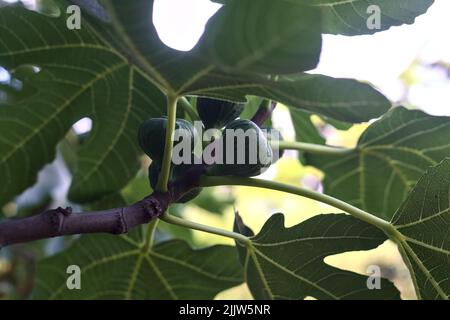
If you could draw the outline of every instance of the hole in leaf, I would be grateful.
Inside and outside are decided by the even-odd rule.
[[[397,247],[394,243],[388,240],[378,247],[374,249],[365,251],[355,251],[342,253],[329,256],[324,259],[324,263],[336,268],[357,273],[368,277],[371,273],[371,268],[374,266],[379,267],[381,273],[381,277],[388,279],[398,288],[402,295],[402,299],[415,299],[415,294],[414,287],[408,270],[401,257]]]
[[[73,126],[73,129],[77,135],[85,135],[89,133],[92,129],[92,119],[85,117],[76,122]]]
[[[41,70],[38,66],[32,65],[21,65],[12,72],[0,66],[0,104],[10,104],[17,103],[22,100],[29,98],[38,91],[29,82],[32,76],[40,72]]]
[[[9,83],[10,79],[11,79],[10,73],[4,68],[0,66],[0,84],[5,84]]]
[[[206,21],[222,6],[216,3],[213,3],[208,0],[155,0],[153,14],[153,22],[160,38],[163,43],[174,49],[182,51],[189,51],[194,47],[204,32]]]
[[[17,91],[21,91],[22,98],[29,97],[37,91],[34,88],[31,84],[27,84],[27,81],[31,79],[35,75],[41,71],[41,68],[37,66],[28,64],[29,65],[22,65],[15,69],[15,71],[11,73],[12,77],[10,81],[10,85],[13,89]]]
[[[61,11],[58,7],[53,0],[0,0],[0,7],[3,4],[18,4],[29,10],[34,11],[47,16],[54,17],[60,17]]]

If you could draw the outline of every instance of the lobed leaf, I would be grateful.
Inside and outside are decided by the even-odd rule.
[[[34,183],[39,170],[55,157],[55,147],[75,122],[89,116],[93,121],[93,130],[79,151],[69,196],[72,201],[86,203],[116,192],[125,186],[138,170],[140,152],[136,142],[136,131],[140,123],[150,117],[157,117],[164,113],[165,96],[160,90],[185,95],[189,94],[243,101],[247,95],[262,96],[322,115],[350,122],[366,121],[385,113],[390,103],[371,87],[348,80],[336,80],[326,77],[302,75],[297,77],[269,78],[266,73],[273,74],[302,71],[312,67],[317,62],[320,46],[320,33],[315,28],[314,10],[283,2],[270,2],[271,11],[258,10],[268,4],[268,0],[254,1],[236,1],[234,5],[225,7],[212,17],[202,41],[190,52],[180,52],[163,45],[152,22],[153,0],[137,0],[130,2],[114,0],[98,2],[73,1],[84,9],[81,30],[69,30],[66,26],[65,10],[69,2],[62,0],[55,0],[63,14],[59,17],[42,15],[17,6],[8,6],[0,8],[0,27],[2,34],[0,45],[0,65],[12,71],[27,65],[37,66],[41,72],[20,79],[25,86],[37,91],[23,99],[6,99],[0,110],[0,178],[4,182],[0,188],[0,205],[5,203]],[[266,27],[249,30],[256,35],[252,46],[243,46],[240,32],[229,32],[225,22],[238,26],[255,27],[259,26],[261,15],[271,21]],[[229,60],[224,51],[207,50],[211,41],[222,43],[222,36],[231,37],[227,44],[235,47],[236,56]],[[270,46],[261,46],[260,35],[268,38]]]
[[[379,120],[371,125],[361,137],[356,148],[346,156],[328,155],[307,155],[308,163],[318,167],[326,174],[324,182],[325,192],[360,208],[384,218],[390,219],[412,188],[429,167],[435,165],[450,155],[450,145],[448,141],[450,134],[450,118],[431,116],[419,111],[413,111],[400,107],[393,109]]]
[[[388,281],[381,278],[381,290],[369,290],[367,286],[367,277],[333,267],[325,263],[324,259],[328,256],[349,251],[364,250],[375,248],[387,240],[386,234],[374,227],[350,216],[342,214],[316,216],[304,222],[289,228],[284,228],[284,218],[282,214],[271,216],[257,236],[251,238],[251,244],[246,247],[239,247],[241,261],[244,265],[246,281],[255,299],[303,299],[307,297],[320,299],[399,299],[399,291]]]
[[[399,1],[385,0],[373,0],[369,1],[363,0],[277,0],[284,1],[299,5],[305,5],[313,7],[320,10],[322,18],[322,32],[330,34],[340,34],[349,36],[367,34],[371,34],[389,29],[390,27],[414,23],[416,17],[422,15],[434,2],[434,0],[403,0]],[[380,20],[379,28],[368,27],[368,19],[374,14],[379,14]],[[228,4],[231,0],[214,0],[215,2]],[[370,6],[376,6],[375,10]]]
[[[140,123],[148,117],[162,115],[166,97],[148,80],[147,76],[129,64],[127,58],[107,46],[102,38],[86,24],[81,30],[72,31],[65,28],[65,17],[49,17],[14,6],[0,9],[0,16],[2,37],[0,43],[0,64],[12,70],[29,64],[38,66],[41,71],[21,79],[25,85],[35,89],[36,93],[16,103],[3,105],[0,109],[0,177],[3,182],[0,188],[0,204],[3,204],[35,182],[37,173],[43,165],[53,160],[56,146],[75,122],[84,117],[90,117],[93,121],[93,129],[78,153],[78,160],[70,192],[70,198],[77,202],[88,202],[120,189],[135,175],[139,165],[140,151],[136,141],[137,129]]]
[[[234,248],[220,245],[202,249],[194,250],[181,240],[172,240],[160,243],[153,247],[149,246],[150,235],[139,229],[130,235],[122,236],[97,235],[85,236],[78,240],[66,251],[43,260],[38,264],[36,284],[33,298],[38,299],[133,299],[137,300],[152,299],[212,299],[215,295],[224,290],[242,283],[242,272]],[[65,271],[69,265],[76,265],[80,267],[81,273],[81,290],[68,290],[66,283],[69,276]]]
[[[450,239],[449,235],[450,225],[450,159],[448,158],[436,166],[432,168],[423,176],[394,216],[392,222],[398,232],[395,236],[404,260],[411,272],[411,276],[415,285],[418,299],[443,299],[448,300],[450,296],[450,280],[449,276],[450,264]]]

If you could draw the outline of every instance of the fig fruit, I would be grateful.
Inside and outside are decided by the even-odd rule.
[[[223,163],[216,163],[210,166],[206,171],[208,175],[221,176],[235,176],[250,177],[259,175],[267,169],[272,163],[273,154],[272,149],[264,133],[256,124],[249,120],[234,120],[225,127],[223,135],[221,139],[223,150],[222,157],[218,156],[216,159],[222,158]]]
[[[244,105],[240,103],[236,103],[227,101],[207,98],[197,98],[197,107],[198,113],[206,129],[215,128],[220,129],[232,121],[238,118],[244,109]]]
[[[152,118],[141,124],[138,134],[138,139],[141,149],[155,162],[160,166],[161,166],[163,160],[167,125],[167,118],[163,117],[159,118]],[[175,128],[182,137],[191,138],[191,150],[194,150],[194,143],[196,136],[196,130],[190,122],[182,119],[177,119]]]

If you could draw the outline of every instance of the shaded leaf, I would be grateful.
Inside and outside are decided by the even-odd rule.
[[[245,262],[244,266],[248,286],[256,299],[303,299],[309,296],[320,299],[399,299],[399,291],[388,281],[381,278],[381,290],[368,290],[367,285],[367,277],[326,265],[323,260],[328,256],[349,251],[366,250],[375,248],[387,240],[386,235],[375,227],[347,215],[323,215],[317,216],[290,228],[284,228],[284,218],[282,214],[278,214],[271,217],[265,224],[260,233],[251,239],[251,244],[244,248],[240,246],[240,250],[246,250]]]
[[[276,79],[269,79],[253,76],[254,77],[243,76],[238,79],[224,74],[219,80],[223,82],[218,84],[213,75],[204,77],[187,89],[189,94],[206,95],[222,99],[245,102],[246,95],[262,96],[272,100],[280,102],[290,107],[306,110],[316,114],[347,122],[357,123],[366,121],[381,116],[391,107],[391,103],[380,93],[369,85],[350,79],[338,79],[320,75],[301,74],[294,76],[283,76]],[[228,83],[224,84],[226,79]]]
[[[207,56],[223,69],[242,72],[250,72],[266,74],[290,74],[312,69],[317,65],[321,49],[321,39],[319,11],[312,7],[302,6],[283,1],[263,0],[231,0],[228,4],[220,9],[217,14],[212,17],[206,26],[206,32],[200,41],[201,49],[207,52]]]
[[[15,104],[0,107],[1,136],[0,143],[0,177],[3,182],[0,188],[0,203],[4,203],[33,183],[40,168],[54,158],[56,145],[65,135],[74,123],[85,116],[93,119],[93,128],[89,137],[79,149],[78,161],[69,196],[75,202],[88,202],[120,189],[135,175],[138,168],[140,151],[136,143],[137,128],[145,118],[162,114],[166,99],[140,71],[129,65],[127,58],[107,46],[102,38],[86,24],[75,32],[65,28],[65,16],[49,17],[17,7],[7,7],[0,10],[2,40],[0,44],[0,64],[9,68],[16,68],[25,64],[37,65],[42,70],[38,73],[30,75],[24,80],[38,91],[34,95]]]
[[[338,155],[307,155],[309,163],[316,166],[326,174],[324,182],[325,192],[338,198],[379,216],[390,219],[412,188],[427,169],[450,155],[450,145],[448,139],[450,135],[450,118],[431,116],[419,111],[411,111],[401,107],[393,109],[381,119],[370,126],[361,137],[356,148],[346,156]]]
[[[302,18],[308,20],[310,16],[307,9],[287,10],[291,5],[283,1],[259,0],[235,1],[232,9],[221,8],[209,21],[204,34],[195,48],[189,52],[180,52],[167,47],[159,40],[155,27],[150,23],[153,12],[153,0],[136,0],[131,3],[118,0],[105,1],[107,8],[113,17],[112,22],[115,32],[108,25],[96,23],[96,27],[111,38],[116,48],[135,56],[133,62],[140,66],[159,85],[178,94],[203,96],[234,101],[246,102],[246,95],[260,96],[343,121],[352,122],[362,122],[378,117],[388,110],[390,104],[386,98],[369,86],[352,80],[336,80],[328,77],[315,75],[302,75],[293,77],[271,78],[264,74],[251,74],[240,68],[234,68],[232,63],[224,70],[223,63],[224,57],[219,58],[215,56],[223,51],[214,48],[210,42],[228,46],[226,54],[239,54],[232,59],[236,64],[240,59],[255,62],[258,67],[273,65],[278,67],[259,71],[263,73],[276,74],[281,72],[278,63],[285,63],[283,59],[275,55],[275,61],[267,61],[268,65],[261,62],[268,57],[264,50],[258,51],[256,63],[254,58],[256,48],[248,48],[238,41],[242,34],[241,29],[231,31],[228,24],[223,25],[223,19],[237,28],[241,25],[260,23],[257,16],[275,14],[267,28],[272,30],[277,24],[286,29],[293,28],[294,34],[297,27],[303,25]],[[302,52],[312,44],[301,41],[292,41],[287,45],[271,31],[264,35],[274,39],[272,51],[296,57],[288,61],[302,66]],[[250,30],[255,38],[260,33],[259,28]],[[285,17],[292,11],[298,12],[298,16]],[[283,51],[286,46],[294,46],[287,52]],[[267,10],[266,3],[270,3],[272,10]],[[302,68],[297,68],[289,72],[299,72]],[[240,9],[239,16],[233,13]],[[256,20],[250,21],[248,17]]]
[[[450,225],[450,159],[447,159],[437,166],[431,169],[423,176],[394,216],[392,221],[398,232],[395,236],[403,257],[411,272],[417,295],[421,299],[450,299],[450,280],[449,276],[450,264],[450,239],[449,235]]]
[[[305,5],[317,8],[319,8],[322,14],[322,32],[332,34],[352,35],[371,34],[388,29],[393,26],[398,26],[404,24],[412,24],[416,17],[426,12],[429,7],[434,3],[434,0],[405,0],[401,1],[383,0],[373,0],[369,1],[363,0],[350,0],[346,1],[338,0],[279,0],[301,5]],[[380,12],[380,24],[379,28],[368,28],[368,20],[373,14]],[[212,0],[216,3],[229,4],[231,0]],[[377,6],[376,10],[369,6]]]
[[[373,0],[369,1],[363,0],[351,0],[347,1],[337,0],[286,0],[288,1],[303,4],[308,4],[318,8],[322,11],[323,27],[323,33],[350,35],[371,34],[388,29],[393,26],[398,26],[404,24],[410,24],[414,23],[416,17],[426,12],[429,7],[434,3],[434,0],[408,0],[402,1],[380,0]],[[371,16],[379,12],[380,14],[380,24],[379,28],[368,28],[368,21]],[[375,8],[370,8],[370,6],[378,6]]]
[[[194,250],[181,240],[173,240],[161,243],[152,248],[148,248],[148,236],[139,229],[128,236],[84,236],[66,251],[46,259],[39,263],[37,270],[36,288],[34,294],[34,299],[200,299],[211,299],[219,292],[242,283],[241,267],[237,259],[235,248],[227,246],[215,246],[198,250]],[[81,290],[69,290],[66,285],[67,277],[66,270],[69,265],[78,265],[81,270]]]

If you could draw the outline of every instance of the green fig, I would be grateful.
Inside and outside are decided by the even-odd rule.
[[[167,122],[168,121],[166,117],[162,117],[160,118],[153,118],[148,120],[141,124],[138,134],[138,139],[141,149],[155,162],[160,166],[161,166],[163,160],[165,145]],[[191,150],[194,150],[194,143],[196,136],[196,131],[190,122],[182,119],[177,119],[175,129],[180,131],[182,137],[189,137],[191,140]]]
[[[273,156],[271,147],[264,133],[256,124],[249,120],[235,120],[226,126],[221,140],[223,148],[223,152],[222,156],[223,163],[215,163],[208,168],[206,173],[209,175],[220,176],[235,176],[250,177],[259,175],[271,165]],[[221,158],[219,155],[216,160]]]
[[[240,116],[244,108],[244,104],[226,101],[207,98],[197,98],[197,107],[198,113],[206,129],[215,128],[221,129],[226,125]]]

